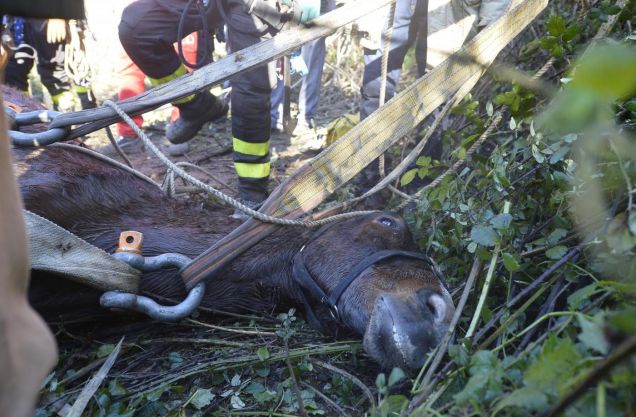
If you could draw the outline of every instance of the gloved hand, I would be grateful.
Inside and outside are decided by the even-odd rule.
[[[67,29],[65,20],[61,19],[48,19],[47,26],[47,42],[50,44],[58,43],[64,41],[67,36]]]
[[[293,7],[294,17],[301,23],[305,23],[312,20],[320,15],[321,0],[282,0],[282,4]]]

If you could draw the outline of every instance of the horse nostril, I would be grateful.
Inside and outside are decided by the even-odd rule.
[[[439,294],[433,293],[428,298],[426,301],[426,305],[431,311],[433,315],[435,324],[440,324],[445,318],[447,310],[446,302],[444,300]]]

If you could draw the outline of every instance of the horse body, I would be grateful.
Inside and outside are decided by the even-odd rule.
[[[249,249],[213,277],[208,283],[202,306],[233,312],[270,312],[278,307],[291,305],[302,306],[305,299],[320,322],[330,327],[345,327],[362,336],[364,349],[385,366],[400,366],[406,369],[418,369],[424,361],[426,352],[440,341],[448,326],[454,307],[447,290],[426,262],[408,257],[386,259],[363,268],[343,292],[337,303],[340,319],[336,323],[321,300],[304,293],[294,278],[292,264],[295,256],[303,248],[304,267],[324,293],[332,294],[342,280],[364,260],[382,251],[397,250],[414,252],[418,250],[403,219],[386,213],[377,213],[340,222],[316,231],[294,227],[282,227]],[[44,149],[14,149],[14,167],[26,209],[48,219],[107,252],[114,252],[121,231],[135,230],[144,234],[143,256],[152,256],[174,252],[194,258],[237,226],[238,222],[230,219],[227,210],[216,208],[212,210],[191,202],[169,198],[155,185],[122,168],[67,146],[51,146]],[[46,317],[50,311],[98,308],[98,292],[61,279],[36,273],[31,290],[32,302]],[[140,292],[178,300],[186,295],[185,288],[174,268],[143,274]]]

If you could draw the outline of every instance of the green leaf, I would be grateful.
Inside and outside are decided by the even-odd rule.
[[[544,344],[542,352],[538,356],[536,362],[528,367],[524,375],[524,379],[527,386],[540,390],[546,393],[555,394],[563,388],[568,387],[571,383],[570,379],[579,371],[580,366],[581,356],[570,339],[560,339],[553,337]]]
[[[582,307],[584,301],[589,300],[592,296],[600,291],[603,291],[603,289],[599,287],[598,283],[595,282],[582,288],[569,295],[567,299],[568,305],[571,310],[577,310]]]
[[[431,163],[432,160],[430,156],[420,156],[416,161],[416,165],[422,167],[428,167],[432,164]]]
[[[265,390],[261,392],[254,393],[253,396],[256,402],[263,403],[269,402],[276,398],[277,398],[277,394],[275,391],[269,390]]]
[[[235,394],[235,395],[232,396],[230,400],[231,406],[234,409],[243,409],[246,405],[239,396]]]
[[[554,164],[563,160],[564,157],[568,154],[570,150],[568,146],[565,146],[558,148],[551,156],[549,160],[549,164]]]
[[[589,319],[581,314],[577,316],[579,324],[582,330],[582,331],[578,336],[578,338],[586,347],[604,355],[609,351],[609,345],[604,335],[603,328],[603,320],[598,316],[593,319]]]
[[[634,235],[636,235],[636,210],[632,210],[629,215],[628,224],[630,232]]]
[[[565,31],[565,23],[563,18],[557,15],[552,15],[549,19],[546,27],[548,32],[553,36],[557,37],[562,35]]]
[[[573,40],[581,33],[581,29],[577,24],[573,24],[567,28],[563,34],[563,40],[567,42],[569,42]]]
[[[490,101],[488,101],[486,105],[486,111],[488,116],[491,117],[494,113],[493,103]]]
[[[531,148],[534,159],[540,164],[544,162],[545,160],[545,158],[536,145],[537,144],[532,144]]]
[[[259,360],[264,361],[270,358],[270,353],[267,348],[268,347],[262,347],[257,350],[257,355],[259,359]]]
[[[256,382],[251,382],[246,388],[245,386],[244,392],[248,393],[249,394],[254,394],[258,393],[263,392],[267,389],[266,388],[263,384]]]
[[[465,366],[469,364],[469,359],[468,352],[466,348],[462,343],[457,345],[451,345],[448,350],[449,355],[454,362],[459,366]]]
[[[524,387],[514,391],[507,395],[500,401],[498,402],[493,411],[493,415],[496,414],[503,409],[509,407],[517,407],[529,412],[535,412],[545,410],[548,404],[548,398],[543,392],[532,387]]]
[[[552,56],[556,58],[560,58],[563,54],[564,51],[562,46],[557,44],[555,46],[554,44],[550,50]]]
[[[611,101],[623,97],[627,97],[636,92],[636,48],[626,46],[605,44],[588,51],[577,65],[573,80],[569,86],[590,91]]]
[[[104,344],[99,347],[96,353],[97,357],[99,358],[103,358],[109,355],[114,350],[115,346],[114,344]]]
[[[254,370],[257,375],[261,377],[268,377],[271,371],[269,366],[264,366],[262,367],[256,367]]]
[[[495,245],[499,238],[497,234],[493,228],[489,226],[474,226],[470,233],[471,240],[480,245],[490,247]]]
[[[127,394],[127,390],[121,385],[117,379],[113,380],[111,380],[108,386],[108,390],[111,396],[118,396],[125,395]]]
[[[503,256],[503,262],[506,269],[510,272],[515,272],[520,269],[520,265],[515,256],[509,253],[504,253]]]
[[[468,381],[460,392],[454,396],[456,402],[461,406],[473,402],[481,404],[487,404],[501,394],[503,386],[503,381],[504,371],[502,365],[493,352],[489,351],[479,351],[471,358],[471,365],[469,369],[470,377]]]
[[[541,48],[544,49],[549,50],[553,48],[554,46],[558,44],[558,40],[556,37],[552,36],[548,36],[541,39],[540,44]]]
[[[549,259],[558,260],[564,257],[567,252],[567,247],[562,245],[560,245],[552,248],[546,251],[546,255]]]
[[[170,386],[168,385],[164,385],[146,394],[146,399],[151,402],[154,402],[159,400],[163,394],[164,393],[170,390]]]
[[[380,390],[386,387],[386,377],[384,373],[381,373],[377,375],[375,383],[376,387]]]
[[[490,222],[493,226],[494,227],[499,230],[503,230],[508,229],[512,221],[512,216],[508,213],[502,213],[497,215],[490,220]]]
[[[400,183],[401,187],[407,185],[412,182],[416,175],[419,169],[415,168],[405,172],[402,177]]]
[[[389,376],[388,381],[388,387],[392,386],[400,381],[406,377],[406,375],[403,370],[398,367],[394,367],[396,368],[393,368]]]
[[[211,403],[215,396],[210,389],[203,389],[199,388],[193,395],[190,399],[190,404],[198,410],[208,406]]]
[[[548,237],[547,236],[546,243],[549,245],[555,245],[562,239],[567,235],[567,230],[560,228],[558,228],[553,231],[552,231]]]

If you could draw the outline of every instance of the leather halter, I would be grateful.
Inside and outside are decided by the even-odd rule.
[[[407,251],[395,249],[383,250],[374,253],[364,258],[354,266],[336,286],[330,295],[327,295],[324,290],[320,287],[307,268],[304,261],[303,252],[306,246],[305,244],[294,257],[292,263],[292,273],[294,281],[301,286],[301,295],[307,318],[310,325],[324,332],[324,327],[317,318],[304,293],[305,290],[315,299],[320,301],[320,303],[327,307],[332,317],[336,322],[341,323],[341,319],[338,307],[338,303],[345,290],[360,276],[363,271],[379,262],[387,259],[396,257],[421,260],[427,263],[445,288],[447,288],[443,275],[433,260],[425,254],[411,251]]]

